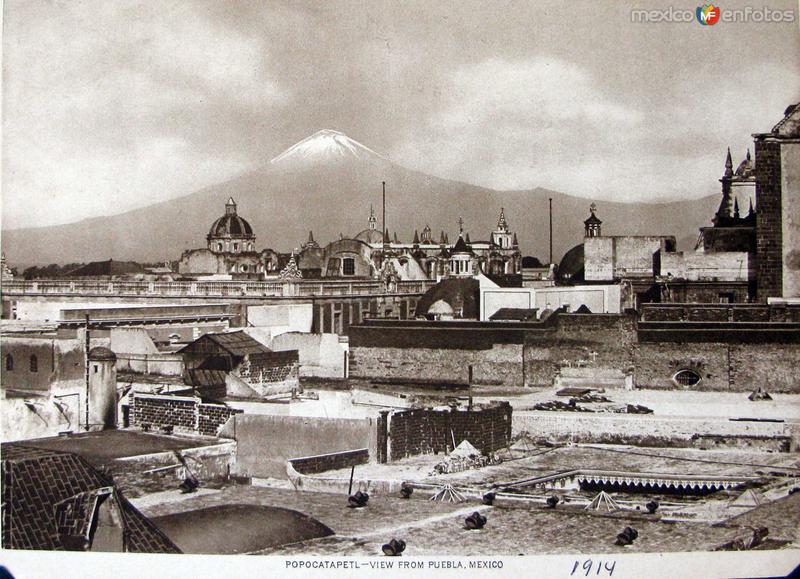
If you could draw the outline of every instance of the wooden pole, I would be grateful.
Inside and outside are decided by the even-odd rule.
[[[351,466],[351,471],[349,485],[348,496],[352,496],[352,488],[353,484],[354,474],[355,465]]]

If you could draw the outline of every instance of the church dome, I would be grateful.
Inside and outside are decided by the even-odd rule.
[[[559,264],[557,272],[558,279],[563,283],[569,283],[582,282],[584,279],[584,248],[583,244],[579,244],[567,251]]]
[[[254,237],[252,229],[248,222],[237,214],[236,204],[231,197],[226,204],[226,210],[225,214],[214,222],[208,234],[208,238],[250,238]]]
[[[209,237],[253,237],[252,229],[249,223],[244,219],[237,215],[226,215],[216,220],[212,226],[209,233]]]
[[[378,231],[374,229],[365,229],[357,234],[355,237],[356,240],[362,241],[369,244],[383,243],[383,235]]]

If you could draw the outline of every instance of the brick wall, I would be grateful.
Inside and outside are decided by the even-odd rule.
[[[230,417],[243,412],[243,410],[235,409],[219,404],[201,404],[197,405],[198,419],[198,424],[197,433],[202,435],[213,436],[217,436],[222,426],[227,422]]]
[[[638,387],[661,389],[674,389],[679,388],[672,380],[673,375],[683,369],[690,369],[701,375],[701,382],[685,389],[709,391],[729,391],[750,392],[760,385],[773,393],[800,393],[800,376],[796,370],[800,365],[800,346],[793,344],[697,342],[681,342],[659,341],[650,343],[645,342],[638,344],[634,351],[635,382]]]
[[[287,350],[283,351],[259,353],[251,356],[236,369],[236,373],[250,384],[264,384],[279,383],[292,380],[297,381],[299,374],[299,354],[297,350]]]
[[[636,337],[633,317],[628,315],[602,314],[583,315],[579,314],[560,314],[558,318],[557,331],[549,334],[537,333],[530,333],[526,335],[524,358],[526,386],[549,386],[563,361],[592,363],[596,367],[612,368],[624,371],[633,365],[633,353]]]
[[[497,344],[485,350],[437,348],[350,348],[349,375],[354,378],[375,379],[392,381],[463,384],[469,383],[469,367],[473,366],[473,384],[483,384],[517,386],[522,386],[522,368],[520,363],[522,352],[522,344]]]
[[[780,423],[733,421],[718,419],[699,419],[653,416],[561,413],[557,412],[515,412],[513,419],[513,431],[515,435],[524,432],[535,438],[540,437],[554,441],[584,443],[625,444],[641,446],[693,447],[702,448],[733,447],[787,452],[795,435],[788,424]]]
[[[449,409],[445,410],[421,409],[392,412],[388,417],[388,442],[386,456],[386,461],[391,461],[418,454],[445,453],[453,451],[453,438],[457,446],[465,439],[483,453],[490,453],[510,445],[512,412],[511,406],[506,402],[484,407],[475,407],[470,410]],[[380,431],[377,438],[381,440]]]
[[[301,474],[312,474],[355,466],[369,463],[369,449],[362,449],[298,458],[294,458],[290,460],[295,470]]]
[[[759,300],[764,301],[769,297],[782,295],[782,220],[780,143],[755,140],[755,156],[757,171],[756,191],[757,203],[757,230],[756,234],[758,265],[758,283],[757,296]]]
[[[224,405],[201,403],[199,399],[189,397],[132,393],[130,400],[130,417],[132,426],[140,428],[146,426],[155,429],[171,429],[175,433],[217,436],[220,429],[230,417],[244,411],[230,408]]]
[[[767,305],[738,303],[740,304],[642,304],[641,321],[646,322],[752,322],[800,322],[800,307],[795,305],[779,304],[773,304]]]

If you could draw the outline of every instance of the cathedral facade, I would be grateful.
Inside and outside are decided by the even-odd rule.
[[[377,218],[371,209],[367,227],[352,238],[342,238],[332,242],[323,248],[318,245],[310,233],[309,240],[302,247],[298,257],[298,265],[305,277],[340,278],[395,278],[399,280],[421,279],[436,280],[452,277],[470,277],[479,273],[502,276],[521,275],[521,256],[516,234],[510,230],[502,207],[496,229],[491,232],[488,240],[473,242],[460,221],[460,230],[455,242],[451,243],[448,234],[442,231],[438,240],[434,239],[430,226],[426,224],[421,233],[417,229],[411,242],[401,242],[396,233],[391,237],[387,231],[381,233],[377,228]]]

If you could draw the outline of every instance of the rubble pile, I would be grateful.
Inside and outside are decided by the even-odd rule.
[[[429,476],[461,472],[468,470],[480,468],[502,462],[499,456],[495,453],[487,455],[482,455],[472,444],[465,440],[449,455],[434,466]]]

